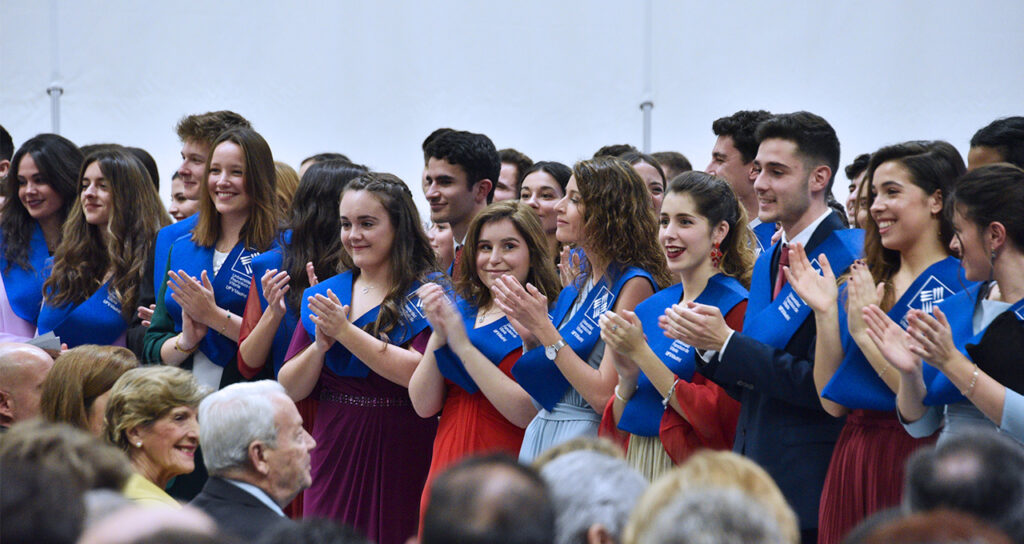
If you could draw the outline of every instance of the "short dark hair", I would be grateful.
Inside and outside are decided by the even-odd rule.
[[[159,191],[160,184],[159,182],[160,178],[157,165],[152,155],[145,150],[138,147],[127,146],[123,149],[137,158],[148,173],[155,188]]]
[[[996,149],[1000,154],[1003,160],[1024,169],[1024,116],[1013,116],[995,120],[975,133],[970,142],[970,147],[990,147]]]
[[[530,174],[540,170],[552,176],[561,187],[563,196],[569,179],[572,175],[572,171],[570,167],[562,163],[554,161],[540,161],[535,163],[523,173],[523,179]]]
[[[491,189],[487,197],[488,204],[492,201],[494,190],[500,175],[501,161],[497,150],[490,138],[485,135],[464,131],[459,131],[448,129],[432,139],[428,136],[424,152],[427,160],[432,158],[445,160],[451,164],[460,166],[466,171],[468,188],[472,186],[481,180],[486,179],[491,181]]]
[[[527,170],[533,165],[533,160],[523,153],[513,148],[507,148],[499,150],[500,163],[504,163],[513,164],[516,168],[517,177],[515,191],[517,195],[523,179]]]
[[[712,130],[716,136],[727,136],[731,138],[734,146],[740,153],[744,164],[748,164],[756,157],[759,141],[755,136],[755,132],[759,124],[772,117],[771,113],[765,110],[740,110],[731,115],[717,119],[712,123]]]
[[[3,490],[0,494],[0,540],[6,543],[73,544],[79,538],[85,519],[85,507],[82,490],[70,475],[70,471],[62,466],[51,464],[42,465],[20,459],[3,462]]]
[[[826,191],[830,195],[839,163],[840,151],[840,144],[834,128],[821,116],[805,111],[776,115],[759,124],[754,134],[759,146],[764,140],[774,138],[790,141],[796,144],[798,152],[804,157],[807,164],[824,164],[830,168],[831,176]]]
[[[11,160],[14,152],[14,147],[13,140],[9,132],[0,124],[0,161],[5,160]]]
[[[931,448],[921,449],[914,453],[907,462],[904,496],[904,504],[910,511],[917,512],[948,508],[975,515],[1002,530],[1016,542],[1024,542],[1024,451],[1020,444],[993,431],[970,430],[953,436]]]
[[[1024,249],[1024,169],[1005,163],[998,163],[980,167],[964,174],[955,182],[952,193],[947,198],[945,210],[948,215],[959,210],[966,219],[983,229],[993,222],[999,222],[1004,225],[1008,239],[1019,249]]]
[[[634,152],[638,153],[640,151],[636,147],[630,144],[611,144],[609,145],[603,146],[594,153],[593,158],[608,156],[611,157],[619,157],[627,153]]]
[[[629,152],[620,156],[621,159],[633,166],[642,162],[649,164],[657,171],[661,178],[663,183],[667,185],[667,182],[671,179],[666,176],[665,171],[657,159],[650,155],[638,152]]]
[[[182,118],[176,126],[176,132],[182,142],[193,141],[207,145],[211,145],[221,133],[228,129],[237,127],[252,128],[250,122],[242,116],[228,109],[200,114],[188,115]]]
[[[421,144],[421,148],[424,153],[424,165],[429,160],[430,156],[427,151],[428,146],[439,136],[448,132],[454,131],[454,129],[446,127],[442,127],[435,130],[428,135]]]
[[[318,153],[305,158],[300,163],[300,165],[304,164],[310,161],[314,161],[314,164],[331,160],[341,160],[350,163],[352,163],[351,159],[347,156],[341,153],[333,152],[324,152],[322,153]]]
[[[674,178],[676,175],[693,170],[691,162],[681,153],[674,151],[664,151],[660,152],[655,152],[650,154],[660,165],[663,169],[667,171],[666,174],[669,179]],[[675,175],[668,175],[669,172]]]
[[[850,181],[854,180],[860,175],[867,170],[870,163],[871,157],[871,153],[865,153],[857,156],[854,161],[845,167],[845,174]]]
[[[518,463],[506,453],[465,459],[442,473],[431,485],[429,502],[422,523],[422,544],[457,542],[465,544],[506,543],[511,544],[548,544],[555,540],[555,512],[547,486],[536,470]],[[499,490],[495,484],[500,473],[508,482]]]

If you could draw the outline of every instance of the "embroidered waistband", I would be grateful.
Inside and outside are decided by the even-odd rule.
[[[408,397],[375,397],[346,394],[327,390],[323,390],[320,394],[319,400],[323,401],[334,402],[353,406],[382,408],[389,407],[404,407],[413,405]]]

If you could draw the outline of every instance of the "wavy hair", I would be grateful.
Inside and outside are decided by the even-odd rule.
[[[658,243],[658,225],[651,203],[651,196],[646,185],[630,164],[619,158],[604,156],[578,162],[572,168],[582,200],[583,224],[582,245],[588,257],[584,263],[584,269],[576,281],[581,281],[590,274],[591,261],[603,264],[612,278],[624,267],[635,266],[651,273],[660,288],[670,285],[672,281],[663,252]]]
[[[747,227],[747,218],[745,209],[738,200],[732,188],[726,180],[700,171],[692,171],[681,174],[670,181],[665,194],[687,194],[692,198],[697,208],[698,213],[705,217],[712,228],[724,221],[728,224],[728,232],[719,247],[723,254],[720,266],[722,272],[739,280],[745,287],[749,288],[754,260],[754,243],[752,231]]]
[[[220,214],[216,209],[208,190],[210,165],[216,148],[224,142],[232,142],[241,148],[245,164],[245,189],[251,199],[249,215],[240,232],[240,239],[248,250],[266,251],[273,242],[278,233],[279,221],[276,188],[276,171],[271,150],[265,139],[253,129],[240,126],[225,130],[219,135],[211,146],[199,198],[199,217],[191,238],[196,244],[205,247],[214,246],[221,233]]]
[[[525,281],[532,284],[552,302],[557,296],[561,286],[547,242],[547,238],[536,214],[530,206],[516,201],[504,201],[490,205],[475,216],[469,227],[460,264],[460,271],[456,275],[455,288],[460,296],[475,303],[479,309],[491,305],[493,295],[480,278],[478,273],[476,264],[480,234],[485,225],[505,220],[510,221],[524,240],[529,253],[529,271]]]
[[[110,391],[105,417],[105,431],[108,441],[126,452],[131,451],[130,442],[127,437],[127,432],[136,427],[151,424],[178,406],[197,407],[202,399],[209,393],[208,389],[199,383],[190,371],[176,367],[158,366],[140,367],[126,371],[114,384]]]
[[[303,291],[310,286],[306,270],[306,262],[312,262],[317,276],[325,279],[353,266],[338,237],[328,234],[340,232],[339,210],[338,206],[343,190],[351,180],[367,172],[366,167],[355,165],[343,160],[330,160],[315,163],[306,171],[295,193],[288,223],[292,231],[291,243],[282,248],[283,256],[282,268],[290,275],[289,290],[286,296],[287,305],[298,313]]]
[[[863,183],[869,186],[869,208],[876,198],[873,182],[876,170],[884,163],[895,162],[908,171],[914,184],[923,190],[926,195],[933,195],[937,190],[942,198],[948,197],[952,191],[954,183],[966,170],[964,162],[958,151],[946,141],[911,141],[884,147],[872,154]],[[864,251],[866,260],[875,283],[881,282],[885,285],[880,307],[886,311],[895,303],[895,291],[891,279],[900,267],[900,252],[883,247],[877,224],[869,212],[862,228],[865,232]],[[953,235],[952,223],[945,213],[939,212],[935,218],[939,223],[939,238],[950,255],[949,244]]]
[[[375,323],[366,325],[365,330],[376,336],[388,333],[403,323],[402,310],[407,293],[417,281],[424,282],[429,280],[429,275],[439,272],[437,261],[423,228],[411,191],[402,180],[393,174],[371,172],[363,174],[348,183],[342,194],[357,191],[368,191],[379,201],[386,211],[394,231],[394,239],[390,257],[391,287],[380,306],[380,310]]]
[[[0,215],[0,235],[2,239],[4,255],[9,265],[15,265],[31,271],[31,266],[28,259],[29,245],[35,222],[18,196],[20,165],[25,155],[30,155],[35,163],[42,181],[51,187],[64,201],[58,212],[61,224],[66,219],[77,196],[77,175],[83,156],[78,147],[68,139],[55,134],[40,134],[25,142],[13,155],[3,189],[6,202]],[[59,239],[52,243],[59,244]]]
[[[102,149],[91,154],[83,161],[78,177],[80,187],[86,170],[91,164],[96,163],[107,182],[112,199],[112,204],[107,225],[92,225],[87,222],[80,197],[74,198],[71,212],[63,227],[62,240],[55,253],[52,273],[42,287],[47,304],[58,307],[85,301],[102,286],[106,277],[110,274],[110,290],[121,302],[121,314],[127,321],[135,312],[146,264],[152,252],[157,233],[164,226],[169,224],[170,220],[145,168],[135,156],[121,149]]]

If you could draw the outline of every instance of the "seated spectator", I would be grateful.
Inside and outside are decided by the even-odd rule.
[[[39,415],[42,385],[54,362],[46,352],[32,345],[20,343],[0,343],[0,430],[5,429],[20,421],[27,420]]]
[[[44,419],[54,422],[64,422],[88,431],[101,438],[104,431],[104,418],[110,390],[119,377],[129,370],[139,366],[138,360],[132,352],[126,348],[113,346],[84,345],[66,351],[59,356],[43,383],[40,404],[40,413]]]
[[[207,393],[190,372],[176,367],[156,366],[129,370],[117,380],[110,392],[106,414],[106,437],[128,455],[133,471],[124,490],[125,495],[143,505],[181,507],[165,490],[174,476],[191,473],[195,468],[194,458],[198,443],[197,405]]]
[[[556,544],[619,542],[624,525],[636,502],[647,487],[647,482],[643,476],[622,459],[608,456],[595,451],[576,451],[561,456],[545,465],[540,474],[548,484],[556,514]]]
[[[311,544],[371,544],[368,540],[350,527],[327,519],[305,519],[292,524],[280,526],[268,532],[259,540],[259,544],[292,544],[296,543]]]
[[[187,506],[177,509],[147,508],[143,506],[132,506],[119,510],[86,529],[77,544],[134,544],[138,543],[167,544],[187,543],[192,544],[205,544],[209,542],[226,542],[217,538],[217,526],[211,518],[200,510]],[[181,536],[188,537],[182,540]]]
[[[200,443],[204,451],[206,467],[210,476],[203,489],[190,503],[213,517],[224,533],[250,541],[279,526],[293,524],[281,510],[301,491],[311,484],[309,451],[317,444],[302,426],[302,418],[279,382],[264,380],[259,382],[233,384],[205,398],[199,405]]]
[[[877,528],[860,541],[864,544],[886,544],[896,542],[907,544],[1008,544],[1012,542],[1007,536],[974,516],[960,512],[940,509],[932,512],[913,514],[893,520]],[[845,541],[844,544],[853,544]]]
[[[572,439],[550,448],[539,455],[532,464],[533,468],[540,471],[549,463],[562,456],[577,451],[594,451],[613,458],[624,459],[623,449],[605,437],[583,436]]]
[[[795,544],[801,541],[795,513],[786,501],[779,488],[765,470],[749,459],[733,452],[704,450],[694,454],[683,464],[654,481],[638,502],[623,533],[623,543],[634,544],[645,542],[645,534],[659,514],[666,506],[687,491],[692,490],[700,491],[712,487],[739,490],[767,509],[774,517],[783,536],[783,542]]]
[[[659,163],[665,174],[666,180],[670,181],[680,174],[693,170],[692,165],[686,156],[681,153],[674,151],[663,151],[649,154]]]
[[[545,482],[536,471],[520,464],[507,455],[469,458],[453,466],[435,480],[431,489],[431,500],[424,517],[420,542],[424,544],[443,544],[455,542],[518,544],[550,544],[555,539],[555,511]]]
[[[968,170],[973,170],[981,166],[1003,162],[1007,162],[1024,169],[1024,116],[1013,116],[995,120],[988,125],[977,131],[971,139],[968,157]]]
[[[711,488],[702,490],[692,489],[684,493],[667,506],[661,510],[642,540],[642,544],[672,544],[676,543],[699,544],[741,543],[746,544],[780,544],[785,542],[776,520],[764,506],[738,489]]]
[[[3,476],[0,480],[0,542],[7,544],[74,544],[81,531],[85,514],[81,488],[77,485],[68,468],[52,464],[39,464],[23,459],[2,461]]]
[[[62,477],[83,491],[101,489],[122,491],[131,474],[131,466],[120,451],[82,430],[63,423],[51,423],[37,419],[15,425],[0,441],[0,467],[4,467],[4,478],[8,473],[7,468],[17,463],[27,463],[35,467],[57,467],[67,473]]]
[[[905,509],[912,512],[925,512],[941,509],[952,509],[974,515],[1003,531],[1015,542],[1024,542],[1024,451],[1019,443],[991,431],[965,431],[940,442],[933,448],[919,450],[908,460],[903,501]]]

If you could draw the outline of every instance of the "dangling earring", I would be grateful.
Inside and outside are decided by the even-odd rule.
[[[710,252],[710,257],[713,268],[719,268],[721,261],[723,257],[723,254],[719,247],[721,242],[715,242]]]

